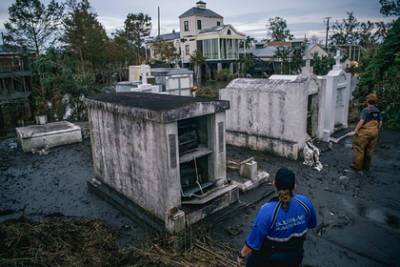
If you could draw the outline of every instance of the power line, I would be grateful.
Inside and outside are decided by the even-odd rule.
[[[326,20],[326,31],[325,46],[325,50],[328,51],[328,38],[330,23],[330,19],[333,17],[327,17],[323,18]]]

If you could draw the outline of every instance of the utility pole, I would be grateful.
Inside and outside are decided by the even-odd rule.
[[[326,23],[326,32],[325,45],[325,49],[328,53],[328,39],[330,19],[333,17],[325,17]]]
[[[158,5],[158,38],[160,35],[160,8]]]

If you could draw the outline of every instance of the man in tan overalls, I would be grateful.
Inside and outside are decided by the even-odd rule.
[[[376,94],[369,94],[367,97],[367,106],[362,111],[360,116],[360,120],[357,125],[354,131],[353,146],[353,161],[351,167],[356,170],[359,171],[369,170],[371,160],[373,151],[377,143],[378,139],[379,129],[382,125],[382,118],[379,109],[375,107],[377,100]]]

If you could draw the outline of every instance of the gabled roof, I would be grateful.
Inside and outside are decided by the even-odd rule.
[[[275,46],[266,46],[268,47],[261,48],[257,48],[253,47],[251,50],[251,52],[254,56],[262,58],[269,57],[273,58],[277,50],[277,47]]]
[[[245,35],[237,31],[233,26],[229,24],[224,24],[226,25],[216,26],[209,28],[203,30],[199,32],[199,35],[203,34],[214,33],[220,34],[224,32],[226,30],[230,30],[232,35],[238,35],[245,36]]]
[[[220,18],[222,19],[223,17],[215,12],[209,9],[203,8],[193,7],[182,14],[178,17],[180,18],[194,16],[199,16],[215,18]]]
[[[160,38],[161,40],[168,41],[178,39],[180,38],[180,33],[178,32],[171,32],[173,33],[162,34],[159,36],[157,37]]]

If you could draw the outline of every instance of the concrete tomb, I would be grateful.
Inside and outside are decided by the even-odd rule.
[[[24,152],[33,152],[40,149],[49,148],[62,145],[76,143],[82,141],[82,136],[80,127],[71,123],[67,121],[62,121],[58,122],[49,123],[42,125],[34,125],[16,128],[17,137],[20,144]]]
[[[227,143],[241,147],[247,147],[256,150],[269,151],[278,155],[290,158],[297,159],[299,150],[303,147],[307,136],[307,109],[308,91],[310,80],[299,77],[300,78],[294,80],[286,79],[273,80],[267,79],[235,79],[224,89],[220,90],[220,99],[230,101],[231,110],[227,111]]]
[[[162,92],[174,95],[190,96],[194,96],[192,91],[193,87],[193,71],[189,70],[185,68],[151,68],[151,74],[155,80],[155,84],[160,86],[160,92]]]
[[[268,151],[287,158],[297,159],[299,152],[304,146],[307,140],[315,137],[327,142],[330,141],[330,136],[337,130],[347,127],[349,104],[351,97],[351,76],[343,70],[339,60],[339,55],[335,66],[326,76],[318,77],[312,74],[304,75],[273,75],[268,79],[235,79],[224,89],[220,90],[220,99],[230,101],[231,108],[227,113],[227,143],[237,146],[263,151]]]
[[[118,93],[125,92],[142,92],[166,94],[186,96],[195,96],[195,92],[193,90],[193,71],[183,68],[152,68],[148,65],[141,65],[137,66],[129,66],[129,81],[118,82],[115,87],[115,91]]]
[[[326,76],[320,77],[321,87],[319,94],[319,111],[318,132],[317,134],[318,138],[326,142],[330,140],[331,135],[337,130],[347,128],[348,124],[349,106],[351,98],[351,87],[352,81],[351,74],[345,72],[340,61],[340,52],[339,49],[336,58],[336,65],[334,65],[332,69]]]
[[[90,126],[95,178],[89,181],[90,188],[101,193],[105,198],[119,207],[135,214],[131,217],[139,217],[155,228],[164,229],[173,234],[238,200],[238,187],[228,183],[226,176],[225,131],[225,112],[229,107],[228,101],[189,97],[135,92],[131,93],[105,94],[86,99]]]

